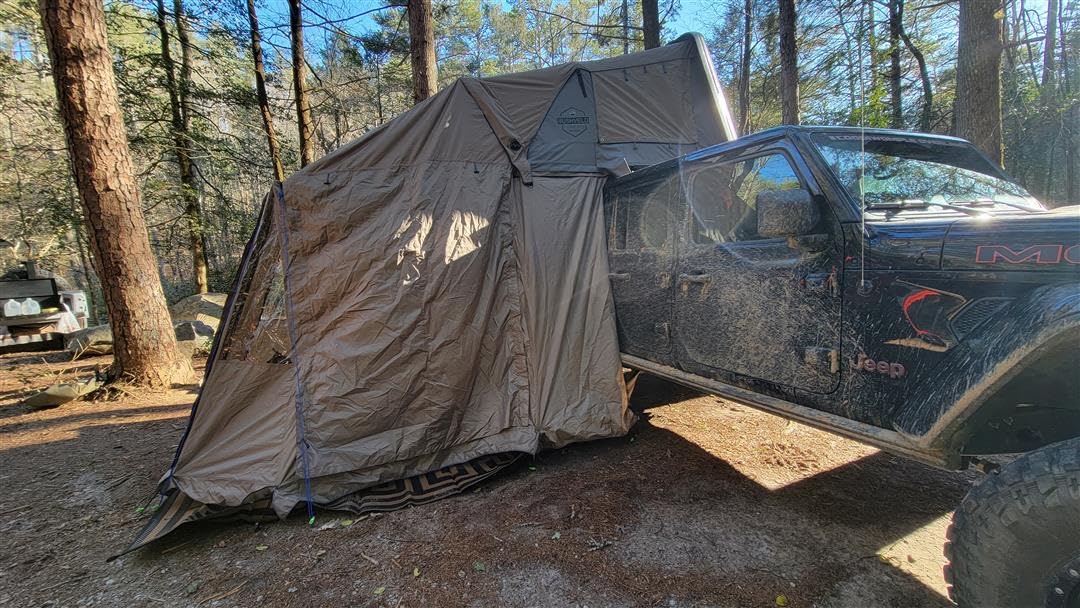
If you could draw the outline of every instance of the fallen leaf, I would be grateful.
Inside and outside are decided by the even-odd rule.
[[[561,533],[557,531],[551,536],[552,541],[553,540],[559,540],[561,537]]]
[[[472,566],[474,571],[479,572],[486,572],[486,565],[482,561],[476,560],[478,561],[474,561]]]
[[[188,585],[185,589],[186,595],[192,595],[196,593],[200,587],[200,583],[198,581],[194,581]]]
[[[380,587],[375,588],[373,593],[377,596],[381,596],[385,591],[385,587],[380,586]]]
[[[347,527],[353,524],[354,522],[353,520],[349,519],[345,519],[340,522],[341,527]]]
[[[778,607],[786,607],[788,604],[788,600],[785,594],[779,594],[775,599],[775,605]]]
[[[420,570],[418,567],[414,567],[413,572],[413,576],[417,578],[420,576]]]
[[[266,551],[269,547],[266,545],[257,545],[255,548],[256,551]]]

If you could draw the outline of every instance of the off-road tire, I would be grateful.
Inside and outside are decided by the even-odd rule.
[[[1036,450],[1016,459],[985,479],[968,493],[955,513],[947,533],[945,577],[951,599],[962,608],[1075,608],[1080,607],[1080,439],[1072,439]]]

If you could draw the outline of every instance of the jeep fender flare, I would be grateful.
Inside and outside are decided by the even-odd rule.
[[[963,388],[953,401],[937,401],[944,409],[931,426],[917,441],[928,449],[947,454],[962,454],[968,441],[976,431],[970,423],[994,408],[1015,407],[1016,403],[1005,403],[1021,383],[1029,382],[1044,362],[1057,360],[1060,356],[1077,357],[1080,343],[1080,291],[1073,285],[1052,285],[1033,290],[1029,296],[1011,308],[1009,322],[999,324],[977,337],[984,348],[973,353],[983,365],[980,374]],[[1080,426],[1073,428],[1057,429],[1061,437],[1043,443],[1080,436]],[[1080,402],[1059,404],[1064,408],[1080,409]]]

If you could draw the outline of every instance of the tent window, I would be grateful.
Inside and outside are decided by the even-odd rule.
[[[612,219],[613,225],[611,247],[616,250],[647,251],[672,249],[676,214],[672,205],[677,199],[678,181],[672,177],[630,187],[617,193],[612,206]]]
[[[756,197],[763,192],[794,189],[800,188],[800,179],[789,161],[783,154],[773,153],[754,158],[708,166],[694,175],[691,182],[690,194],[691,212],[691,238],[694,243],[707,244],[761,239],[757,232]]]
[[[251,279],[244,284],[245,288],[234,307],[237,311],[224,341],[223,357],[227,359],[267,363],[289,364],[290,342],[285,309],[284,284],[279,242],[274,232],[265,238],[251,264],[255,266]]]
[[[689,59],[679,59],[660,63],[592,72],[595,95],[599,140],[601,144],[625,142],[638,142],[691,144],[697,140],[691,103]]]

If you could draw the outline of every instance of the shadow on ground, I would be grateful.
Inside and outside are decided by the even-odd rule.
[[[103,560],[124,547],[143,521],[136,509],[150,498],[182,432],[191,397],[181,390],[159,403],[85,404],[10,418],[0,428],[3,491],[0,506],[0,603],[129,606],[320,606],[345,604],[359,606],[774,606],[780,594],[790,606],[948,606],[940,591],[940,565],[923,554],[940,555],[940,533],[930,528],[953,508],[971,482],[970,476],[942,472],[650,378],[641,379],[631,405],[641,418],[628,437],[582,444],[542,454],[463,495],[426,506],[355,520],[347,514],[320,513],[313,528],[297,517],[268,525],[207,523],[188,526],[149,547],[108,564]],[[919,549],[901,563],[880,557],[904,542]]]

